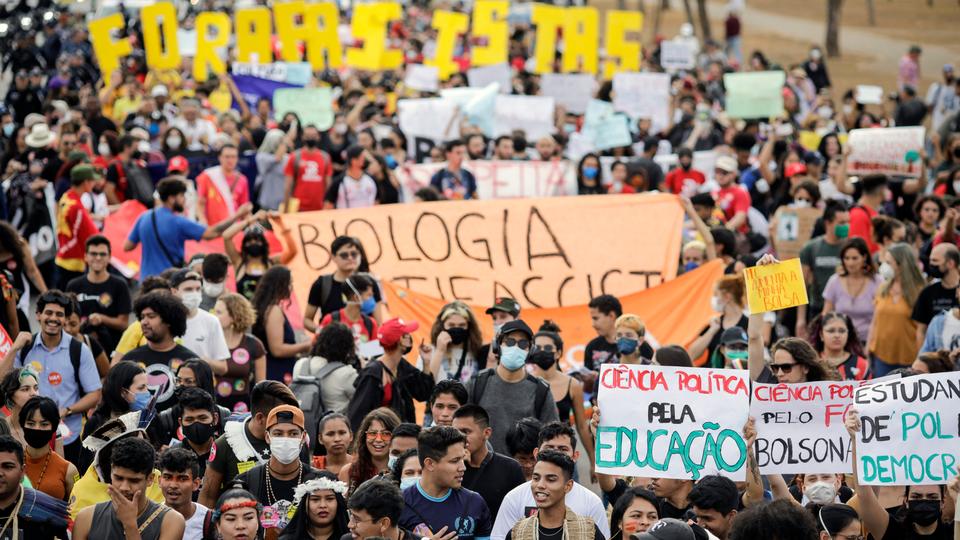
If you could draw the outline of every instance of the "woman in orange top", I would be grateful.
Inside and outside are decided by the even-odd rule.
[[[915,361],[919,348],[916,338],[916,323],[911,319],[912,309],[921,291],[926,284],[917,264],[913,250],[905,243],[895,243],[882,253],[879,273],[884,280],[879,289],[875,298],[875,312],[870,329],[868,341],[868,350],[872,358],[871,370],[874,377],[883,377],[895,368],[908,367]]]
[[[59,408],[51,398],[40,396],[34,396],[24,404],[19,413],[19,421],[22,427],[25,443],[25,471],[34,488],[59,500],[69,500],[73,487],[75,478],[79,476],[75,466],[51,450],[50,443],[60,424]]]

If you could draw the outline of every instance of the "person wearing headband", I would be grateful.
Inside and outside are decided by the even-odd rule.
[[[297,509],[288,526],[280,536],[280,540],[339,540],[344,534],[349,534],[347,506],[345,498],[348,488],[347,484],[337,479],[335,475],[328,471],[321,471],[317,477],[298,486],[294,492],[294,503]]]
[[[203,536],[214,538],[218,537],[223,540],[251,540],[263,538],[259,517],[263,507],[251,493],[241,488],[232,488],[225,491],[219,498],[211,514],[211,519],[217,532]]]

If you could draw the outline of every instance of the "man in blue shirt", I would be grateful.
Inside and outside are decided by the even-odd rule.
[[[157,185],[157,192],[161,202],[160,206],[146,212],[137,219],[124,245],[124,251],[132,251],[138,244],[142,244],[140,276],[141,280],[160,273],[168,268],[182,266],[184,257],[184,245],[187,240],[208,240],[221,237],[224,231],[239,219],[243,219],[250,213],[251,205],[247,203],[240,207],[235,215],[215,225],[208,227],[182,216],[186,199],[187,186],[181,177],[171,176],[160,181]]]
[[[453,200],[476,199],[476,179],[470,171],[462,168],[466,147],[463,141],[459,139],[455,139],[444,144],[446,167],[436,172],[431,179],[431,185],[447,199]]]
[[[72,303],[65,294],[57,290],[47,290],[37,301],[37,315],[40,331],[35,337],[25,331],[19,334],[11,350],[0,364],[0,372],[6,373],[13,366],[17,368],[29,367],[38,374],[39,393],[54,400],[60,408],[60,414],[70,431],[63,439],[65,459],[76,463],[81,447],[80,437],[82,425],[82,414],[96,406],[100,399],[101,391],[101,380],[91,351],[84,343],[74,339],[64,329],[65,321],[72,313]],[[75,369],[74,357],[80,360]]]
[[[425,430],[418,437],[418,454],[422,469],[421,479],[414,485],[407,488],[403,493],[404,507],[399,523],[401,528],[412,531],[418,536],[442,536],[454,531],[458,540],[488,540],[492,529],[493,520],[484,499],[478,494],[461,486],[466,467],[464,460],[466,453],[466,438],[459,430],[446,426],[436,426]]]

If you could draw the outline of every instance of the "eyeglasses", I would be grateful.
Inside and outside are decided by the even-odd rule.
[[[358,523],[369,522],[371,523],[375,521],[372,517],[369,519],[360,519],[352,512],[348,511],[348,522]]]
[[[379,439],[383,441],[390,441],[392,438],[392,433],[389,431],[366,431],[366,439],[369,441],[373,441]]]
[[[359,258],[360,254],[358,251],[352,251],[350,252],[341,252],[337,254],[337,257],[341,259],[354,259]]]
[[[865,540],[865,537],[862,535],[846,535],[838,534],[833,536],[837,540]]]
[[[529,350],[530,345],[530,341],[526,339],[505,338],[503,341],[503,345],[510,347],[517,346],[521,349],[525,350]]]
[[[87,252],[87,255],[92,258],[107,258],[111,255],[107,252]]]
[[[793,369],[798,364],[794,363],[790,363],[786,364],[770,364],[769,366],[772,372],[775,374],[779,371],[781,371],[785,374],[791,373]]]
[[[547,345],[542,345],[534,346],[533,350],[535,351],[554,352],[556,349],[554,345],[546,344]]]

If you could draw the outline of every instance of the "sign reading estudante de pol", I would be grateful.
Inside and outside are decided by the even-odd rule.
[[[390,24],[403,18],[403,8],[399,2],[354,3],[350,24],[350,35],[363,41],[361,46],[344,47],[338,33],[340,22],[337,4],[332,2],[309,3],[298,0],[287,2],[275,2],[272,9],[261,7],[235,9],[233,20],[222,12],[202,12],[196,18],[197,47],[193,63],[193,77],[200,82],[206,80],[209,72],[224,74],[228,66],[217,50],[228,46],[235,35],[236,62],[269,63],[273,60],[272,39],[274,35],[281,38],[279,60],[289,62],[308,61],[314,70],[347,67],[374,71],[400,68],[403,64],[403,51],[389,46],[387,36]],[[436,67],[441,80],[460,70],[454,59],[454,50],[459,36],[468,33],[479,44],[471,48],[470,61],[474,68],[508,62],[508,22],[509,2],[505,0],[477,0],[470,14],[439,10],[433,13],[431,25],[437,32],[435,56],[424,63]],[[551,73],[556,53],[558,31],[564,36],[561,72],[599,73],[599,11],[592,7],[561,7],[534,3],[530,20],[537,27],[534,54],[537,73]],[[143,30],[143,45],[148,66],[159,70],[180,68],[181,52],[177,39],[178,22],[174,5],[168,1],[143,7],[139,15]],[[611,78],[616,72],[640,70],[640,42],[627,35],[641,31],[644,16],[640,12],[611,10],[606,13],[603,48],[605,52],[604,77]],[[110,35],[124,27],[123,14],[116,13],[89,23],[90,36],[102,71],[109,74],[118,68],[121,57],[131,54],[131,43],[126,40],[116,40]]]

